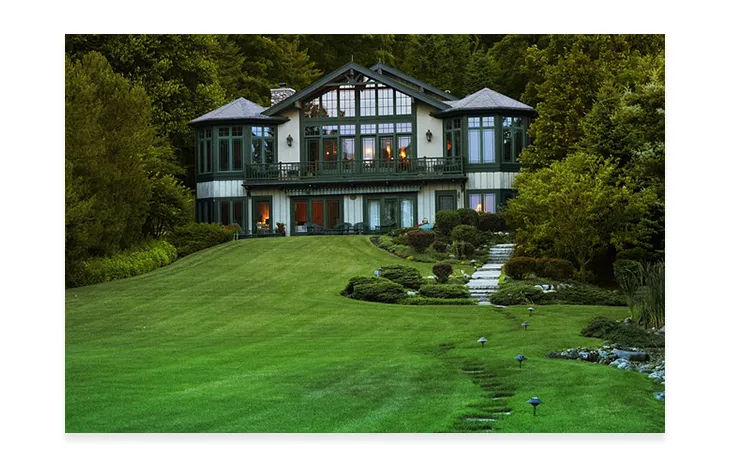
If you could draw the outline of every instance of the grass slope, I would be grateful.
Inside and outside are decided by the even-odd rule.
[[[480,430],[481,426],[500,432],[659,432],[664,430],[664,407],[651,396],[655,388],[646,376],[578,362],[544,359],[543,354],[571,346],[600,343],[578,335],[580,329],[595,313],[614,318],[624,317],[627,309],[568,306],[539,306],[527,333],[518,325],[527,318],[524,306],[498,310],[483,306],[397,306],[349,300],[338,295],[351,275],[370,274],[380,265],[406,263],[373,246],[366,237],[257,238],[229,243],[193,255],[143,276],[66,291],[66,431],[71,432],[439,432]],[[461,419],[489,411],[511,409],[512,413],[486,423]],[[535,421],[526,400],[536,394],[544,401]],[[463,370],[476,363],[490,380],[488,385]],[[530,358],[520,371],[512,358],[520,351]],[[430,274],[430,264],[410,263],[426,274]],[[483,350],[475,341],[485,334],[489,341]],[[506,391],[506,398],[491,400],[495,390]]]

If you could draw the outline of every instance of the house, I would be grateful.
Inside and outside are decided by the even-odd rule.
[[[377,231],[434,222],[437,211],[465,207],[492,212],[513,194],[513,180],[519,169],[518,156],[528,143],[527,128],[535,113],[534,108],[487,88],[460,99],[386,65],[378,64],[370,69],[351,62],[297,93],[283,83],[271,90],[272,106],[266,109],[241,97],[190,122],[196,133],[196,220],[200,222],[237,223],[253,235],[272,234],[278,222],[286,225],[287,235],[303,235],[355,229],[359,231]]]

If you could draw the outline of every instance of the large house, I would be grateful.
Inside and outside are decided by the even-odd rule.
[[[345,230],[374,231],[433,223],[438,210],[469,207],[479,211],[496,211],[498,205],[514,195],[513,180],[519,169],[518,156],[528,143],[527,128],[535,113],[534,108],[487,88],[460,99],[381,63],[368,69],[351,62],[297,93],[283,83],[271,92],[272,105],[267,109],[241,97],[190,122],[196,130],[196,219],[200,222],[236,223],[253,235],[273,234],[277,223],[285,224],[286,235],[302,235]]]

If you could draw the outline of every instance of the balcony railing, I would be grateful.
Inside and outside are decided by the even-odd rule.
[[[321,180],[368,179],[402,179],[445,178],[464,175],[462,158],[439,158],[424,158],[382,161],[374,160],[353,160],[309,162],[293,162],[269,164],[245,164],[245,174],[247,182],[306,181]]]

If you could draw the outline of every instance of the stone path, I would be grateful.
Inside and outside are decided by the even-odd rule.
[[[471,296],[479,299],[479,304],[486,305],[490,304],[488,300],[489,295],[498,289],[498,279],[501,273],[502,266],[512,255],[515,244],[499,244],[490,248],[488,262],[475,271],[467,285],[471,293]]]

